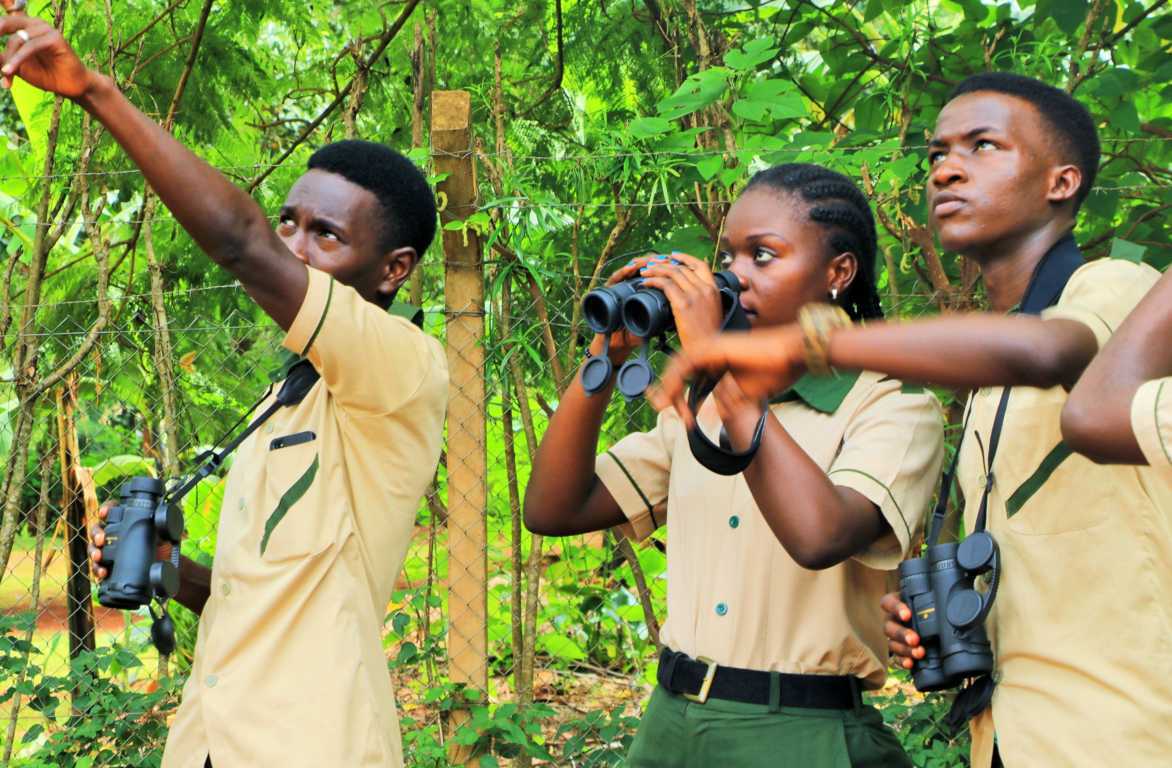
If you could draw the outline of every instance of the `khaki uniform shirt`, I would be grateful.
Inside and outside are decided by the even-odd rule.
[[[446,363],[440,344],[403,319],[389,314],[324,273],[309,268],[309,291],[283,343],[288,350],[307,357],[322,376],[300,404],[280,409],[240,447],[223,495],[210,597],[201,616],[193,667],[165,749],[164,768],[202,768],[208,754],[216,768],[276,766],[401,767],[400,735],[381,634],[386,608],[411,539],[416,508],[434,473],[439,456],[448,385]]]
[[[1147,468],[1096,465],[1061,443],[1060,416],[1067,394],[1061,387],[1046,390],[1017,386],[1010,396],[993,468],[994,480],[988,506],[988,527],[999,545],[1003,570],[998,593],[987,624],[995,655],[995,691],[991,708],[972,721],[973,768],[989,767],[995,738],[1006,766],[1167,766],[1172,764],[1172,516],[1172,488]],[[1074,273],[1056,305],[1042,316],[1077,320],[1089,326],[1101,346],[1159,277],[1150,267],[1107,258],[1086,264]],[[967,530],[974,525],[985,483],[984,459],[1002,389],[994,386],[974,393],[957,476],[965,497]]]
[[[1138,443],[1150,466],[1156,469],[1167,479],[1172,480],[1172,377],[1147,382],[1140,387],[1132,401],[1131,416],[1132,427]]]
[[[724,477],[706,470],[692,456],[683,424],[674,412],[662,412],[653,431],[628,435],[597,459],[596,473],[628,518],[631,536],[644,539],[660,526],[667,525],[667,616],[660,633],[664,645],[693,657],[706,656],[725,666],[792,673],[856,676],[876,688],[886,679],[887,653],[879,600],[885,590],[887,570],[895,568],[916,537],[934,489],[943,453],[942,419],[935,397],[870,372],[825,379],[803,378],[792,391],[798,396],[772,405],[772,414],[836,485],[854,489],[874,503],[892,530],[867,550],[831,568],[814,572],[800,567],[785,551],[761,514],[742,475]],[[706,433],[715,435],[720,423],[710,399],[699,416]]]

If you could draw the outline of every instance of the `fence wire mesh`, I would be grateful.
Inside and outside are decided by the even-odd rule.
[[[383,626],[386,656],[397,699],[408,764],[445,764],[453,710],[472,710],[477,752],[494,751],[507,764],[525,762],[519,743],[539,744],[549,754],[537,764],[612,764],[622,754],[654,667],[655,638],[644,617],[663,613],[663,548],[620,549],[609,534],[541,540],[524,530],[519,517],[533,450],[556,403],[548,381],[537,381],[534,358],[549,349],[532,305],[518,301],[503,318],[499,299],[486,303],[484,339],[457,349],[447,344],[450,362],[478,346],[484,396],[473,403],[480,425],[448,420],[447,431],[483,431],[483,439],[459,453],[445,448],[435,480],[418,508],[415,532]],[[128,291],[110,303],[110,318],[79,365],[40,398],[33,412],[26,460],[15,498],[15,541],[0,583],[2,739],[13,765],[37,765],[46,754],[63,764],[156,765],[192,659],[198,618],[171,602],[178,630],[178,651],[166,662],[151,648],[149,613],[102,608],[87,559],[85,531],[96,522],[99,503],[116,498],[121,484],[135,474],[167,477],[170,464],[184,477],[264,392],[280,359],[280,330],[260,314],[240,287],[209,274],[207,285],[162,293],[174,383],[168,396],[158,364],[158,336],[150,291]],[[37,350],[39,371],[50,371],[80,350],[98,318],[95,300],[80,298],[35,308],[36,327],[17,335]],[[451,564],[449,507],[463,491],[447,483],[452,468],[469,462],[483,476],[487,502],[481,511],[487,541],[481,564]],[[186,525],[182,554],[211,566],[226,469],[202,481],[184,502]],[[486,638],[487,699],[452,684],[451,679],[477,679],[475,670],[452,670],[448,647],[479,634]],[[5,370],[0,385],[0,448],[15,456],[21,409],[19,371]],[[454,317],[444,311],[440,263],[427,264],[423,296],[426,330],[444,341]],[[581,351],[568,336],[573,308],[568,304],[549,309],[561,368],[573,372]],[[645,404],[616,402],[602,443],[654,420]],[[484,625],[451,622],[456,600],[473,600],[486,594]],[[529,718],[497,717],[498,704],[527,703]],[[461,382],[453,381],[451,400],[465,398]],[[456,598],[461,581],[470,583],[469,598]],[[92,734],[88,746],[78,742],[79,731]],[[522,697],[518,681],[533,693]]]
[[[577,229],[609,230],[625,206],[517,199],[483,205],[503,216],[482,251],[486,299],[476,312],[446,310],[443,255],[434,247],[412,292],[425,310],[425,330],[445,343],[450,365],[470,363],[452,383],[451,400],[464,416],[448,419],[445,449],[434,481],[418,508],[413,538],[383,625],[383,645],[398,704],[407,765],[438,765],[485,754],[508,765],[618,765],[654,678],[658,625],[665,613],[666,541],[661,530],[648,545],[634,547],[608,532],[560,538],[532,536],[520,521],[533,454],[563,389],[576,374],[588,337],[578,307],[586,290],[639,250],[579,250]],[[201,279],[172,277],[166,291],[126,285],[112,292],[107,320],[94,332],[101,313],[90,286],[79,287],[76,298],[33,306],[20,296],[3,297],[17,318],[26,310],[33,324],[8,328],[9,348],[26,350],[0,373],[0,453],[9,457],[3,481],[9,502],[3,530],[15,532],[0,585],[0,744],[14,765],[156,765],[192,659],[198,618],[177,607],[178,652],[166,662],[150,646],[148,614],[100,608],[86,558],[85,531],[127,478],[141,473],[174,478],[194,470],[197,457],[215,443],[264,392],[279,361],[281,334],[240,288],[209,269]],[[186,501],[185,556],[212,566],[226,471],[205,479]],[[495,240],[503,226],[539,228],[576,210],[573,241],[563,259],[531,264],[522,248]],[[941,295],[909,265],[902,289],[882,292],[887,310],[906,317],[937,306]],[[614,398],[604,423],[599,449],[655,421],[645,401]],[[26,408],[29,387],[79,352],[82,361]],[[483,553],[453,561],[453,536],[484,536]],[[473,316],[483,331],[456,343],[451,326]],[[448,513],[462,501],[478,510],[471,522],[457,524]],[[449,479],[460,468],[477,482],[455,486]],[[151,225],[174,234],[174,223],[161,214]],[[476,656],[450,653],[456,645],[484,649]],[[527,221],[519,209],[540,214]]]

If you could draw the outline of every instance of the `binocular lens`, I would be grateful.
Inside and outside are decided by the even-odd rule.
[[[620,327],[622,318],[620,302],[613,292],[607,289],[601,289],[590,292],[583,301],[583,312],[586,322],[593,332],[601,334],[614,332]]]
[[[664,295],[658,290],[645,288],[635,293],[624,301],[622,309],[623,322],[631,332],[642,338],[651,338],[668,330],[673,320],[670,307]]]

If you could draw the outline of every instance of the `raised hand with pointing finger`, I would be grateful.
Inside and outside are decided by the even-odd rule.
[[[0,36],[7,36],[3,54],[0,58],[0,85],[9,89],[16,76],[36,87],[72,99],[81,98],[94,84],[94,73],[87,69],[59,31],[44,20],[24,14],[25,0],[4,3],[9,14],[0,19]]]

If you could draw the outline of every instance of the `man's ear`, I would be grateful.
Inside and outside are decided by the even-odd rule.
[[[1054,167],[1050,172],[1047,193],[1047,199],[1050,203],[1058,205],[1071,201],[1075,198],[1081,186],[1083,177],[1081,170],[1075,165],[1063,165]]]
[[[397,290],[409,277],[419,260],[419,255],[413,247],[405,246],[389,252],[384,257],[382,279],[378,286],[378,293],[388,296],[394,295]]]

